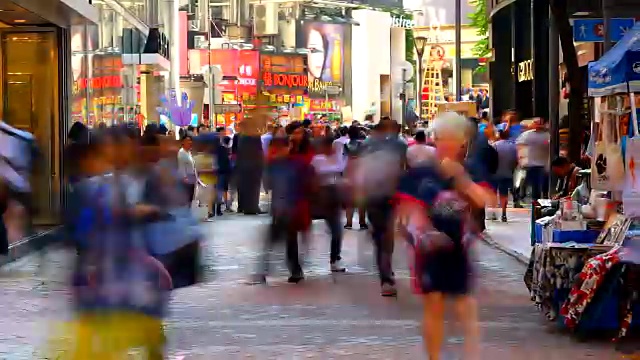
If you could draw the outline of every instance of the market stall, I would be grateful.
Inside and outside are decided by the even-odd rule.
[[[640,314],[640,268],[636,248],[640,247],[640,173],[635,165],[636,158],[640,160],[640,135],[638,130],[636,98],[635,93],[640,93],[640,25],[636,25],[608,52],[599,60],[589,64],[589,95],[595,98],[595,114],[592,120],[591,159],[591,171],[582,173],[584,181],[571,197],[554,202],[542,200],[538,201],[535,229],[533,238],[535,242],[525,280],[533,301],[551,321],[555,321],[581,334],[602,330],[617,331],[616,340],[624,336],[629,328],[640,325],[637,315],[634,320],[633,313]]]

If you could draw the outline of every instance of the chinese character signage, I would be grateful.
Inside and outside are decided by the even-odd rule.
[[[305,60],[304,55],[290,54],[261,54],[261,81],[264,89],[271,89],[276,88],[298,90],[306,90],[308,86],[308,78],[305,71]]]
[[[309,87],[310,96],[323,94],[327,86],[341,86],[343,83],[344,66],[345,26],[340,24],[334,24],[312,21],[304,21],[299,28],[301,29],[297,37],[297,46],[300,48],[306,48],[309,52],[307,56]]]
[[[238,81],[219,80],[219,88],[224,92],[237,92],[241,97],[245,94],[253,95],[257,94],[257,83],[259,76],[259,52],[254,50],[220,49],[195,49],[189,51],[189,70],[190,74],[203,74],[208,73],[208,68],[210,64],[221,69],[223,76],[236,77]]]

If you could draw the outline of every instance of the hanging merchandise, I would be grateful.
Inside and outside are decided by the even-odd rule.
[[[640,135],[638,129],[637,117],[635,103],[635,97],[633,93],[630,94],[631,116],[631,126],[634,136],[626,140],[625,161],[626,168],[625,179],[625,184],[623,192],[623,199],[624,211],[627,216],[640,216],[640,169],[638,168],[640,165]]]
[[[596,140],[594,152],[594,156],[592,159],[592,169],[597,170],[592,172],[592,188],[598,190],[617,191],[622,190],[624,183],[624,165],[620,140],[619,128],[616,117],[609,112],[605,112],[601,120],[598,132],[602,137]]]

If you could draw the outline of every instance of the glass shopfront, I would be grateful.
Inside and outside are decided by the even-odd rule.
[[[35,225],[42,225],[56,223],[55,216],[60,204],[60,157],[58,156],[60,147],[60,134],[57,126],[60,122],[63,104],[59,101],[61,88],[59,81],[62,77],[58,66],[60,62],[64,63],[64,54],[59,51],[58,33],[62,30],[54,28],[15,28],[7,27],[0,29],[0,50],[2,61],[1,87],[2,107],[1,118],[13,127],[33,133],[43,155],[42,162],[35,168],[32,183],[34,208],[36,212]]]
[[[72,121],[80,121],[91,127],[101,124],[108,126],[126,122],[136,122],[143,126],[147,118],[157,118],[151,109],[158,107],[160,94],[165,92],[163,76],[168,69],[149,63],[145,53],[147,38],[151,39],[150,33],[142,30],[150,27],[145,24],[157,24],[167,10],[159,0],[124,0],[114,3],[94,3],[100,14],[100,23],[96,25],[71,26],[72,68],[73,72]],[[141,110],[141,104],[146,105]]]
[[[123,48],[134,49],[140,53],[144,44],[141,37],[127,36],[133,33],[134,26],[129,23],[118,13],[104,4],[98,4],[101,22],[99,25],[72,26],[71,31],[72,65],[73,79],[71,111],[71,121],[80,121],[91,127],[101,124],[108,126],[120,123],[134,121],[136,116],[139,112],[139,72],[135,65],[123,65]]]

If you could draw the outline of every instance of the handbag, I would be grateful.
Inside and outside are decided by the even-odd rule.
[[[618,191],[623,189],[625,176],[624,164],[620,140],[619,127],[616,121],[609,116],[605,116],[599,127],[600,140],[596,140],[594,152],[594,156],[592,159],[592,169],[596,169],[592,173],[592,188],[597,190]]]
[[[194,189],[193,199],[191,203],[191,212],[193,216],[199,221],[205,221],[208,217],[209,211],[208,206],[206,200],[207,197],[206,192],[206,187],[197,183]]]
[[[149,252],[162,263],[171,277],[174,289],[195,285],[202,280],[202,264],[200,250],[200,242],[203,236],[199,228],[199,223],[192,215],[187,207],[169,210],[166,219],[150,223],[144,226],[145,241]]]

